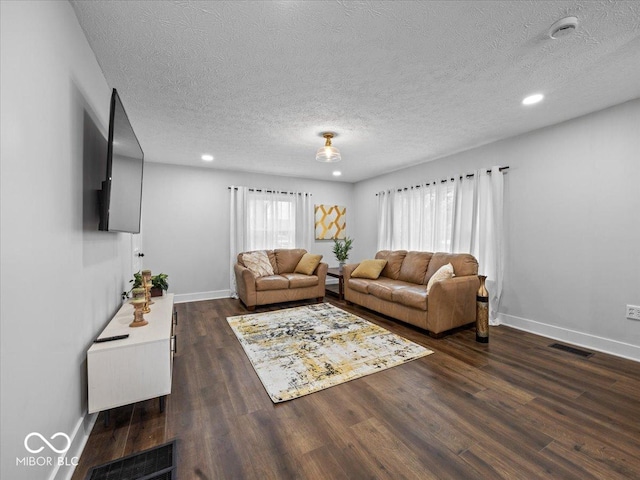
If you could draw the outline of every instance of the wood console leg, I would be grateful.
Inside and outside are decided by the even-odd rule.
[[[250,311],[255,311],[255,308],[257,307],[253,306],[249,306],[246,308]]]
[[[159,399],[160,412],[163,413],[165,409],[166,397],[167,396],[160,396]]]
[[[111,411],[108,410],[104,411],[104,426],[106,429],[109,425],[110,416],[110,412]]]

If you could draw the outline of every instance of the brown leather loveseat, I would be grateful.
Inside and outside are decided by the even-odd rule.
[[[476,296],[479,286],[477,261],[471,254],[458,254],[421,252],[398,250],[400,251],[379,251],[375,258],[387,261],[378,278],[353,278],[352,274],[359,264],[346,265],[343,270],[345,299],[349,302],[354,303],[383,314],[414,325],[426,330],[433,336],[438,336],[448,330],[474,322],[476,318]],[[439,269],[447,264],[451,264],[455,277],[435,282],[427,295],[427,286],[430,279]]]
[[[262,251],[240,253],[237,257],[237,262],[234,266],[237,292],[240,299],[249,310],[254,310],[256,305],[262,305],[306,299],[315,298],[319,301],[323,300],[325,293],[325,284],[328,265],[320,262],[321,256],[309,255],[305,249],[278,249]],[[269,262],[264,258],[268,272],[261,272],[257,274],[244,264],[248,259],[244,255],[259,253],[265,252]],[[306,261],[310,257],[316,257],[314,261],[306,263],[306,267],[312,266],[312,272],[308,267],[306,273],[299,273],[305,270],[303,256]]]

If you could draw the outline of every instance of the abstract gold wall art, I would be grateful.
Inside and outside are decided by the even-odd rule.
[[[335,205],[314,205],[315,217],[315,237],[317,240],[328,239],[344,239],[346,235],[346,207]]]

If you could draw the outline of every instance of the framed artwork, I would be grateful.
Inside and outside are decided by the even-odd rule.
[[[317,240],[328,239],[344,239],[346,235],[346,207],[337,205],[314,205],[315,219],[315,237]]]

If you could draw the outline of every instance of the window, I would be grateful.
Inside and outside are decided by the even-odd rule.
[[[255,191],[249,191],[247,195],[247,250],[254,250],[284,248],[295,248],[296,223],[296,207],[293,196],[286,194]]]
[[[490,319],[492,324],[496,324],[502,290],[503,264],[503,197],[504,181],[503,168],[496,166],[489,170],[483,169],[471,174],[412,187],[378,192],[378,250],[413,250],[437,252],[471,253],[479,261],[479,274],[487,276],[487,286],[490,293]]]
[[[455,185],[447,182],[405,189],[394,192],[391,208],[392,227],[391,244],[385,248],[397,249],[431,251],[451,251],[455,200]]]
[[[230,186],[230,193],[230,291],[232,296],[236,295],[234,265],[237,260],[237,255],[242,252],[254,250],[269,250],[279,248],[302,248],[307,250],[311,248],[314,230],[313,213],[310,193],[295,192],[277,192],[250,188],[242,186]]]

